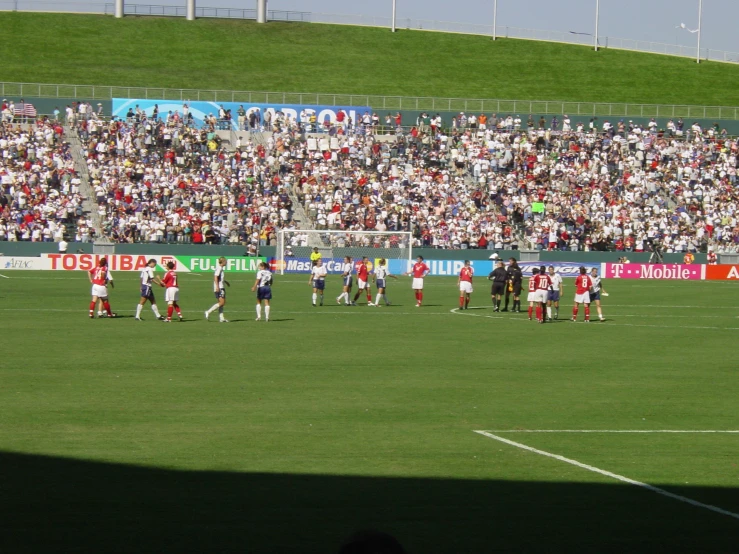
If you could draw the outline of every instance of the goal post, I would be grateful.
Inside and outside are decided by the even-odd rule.
[[[365,256],[373,262],[377,259],[384,258],[389,261],[396,260],[410,263],[412,259],[412,233],[405,231],[350,231],[328,230],[283,230],[277,232],[276,271],[282,275],[289,269],[290,260],[308,260],[315,247],[325,261],[332,260],[337,263],[341,262],[345,256],[350,256],[354,259],[360,259]],[[310,271],[309,266],[300,265],[307,268],[306,272]]]

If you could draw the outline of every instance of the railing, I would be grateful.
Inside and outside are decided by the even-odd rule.
[[[0,94],[4,98],[24,98],[28,97],[67,98],[81,100],[107,100],[118,98],[170,100],[186,102],[195,101],[278,104],[368,106],[379,112],[398,111],[465,112],[507,114],[548,114],[595,117],[650,117],[731,120],[739,120],[739,107],[580,102],[572,101],[480,99],[339,94],[209,90],[160,88],[0,82]]]
[[[186,17],[186,5],[172,6],[124,3],[124,15],[157,16]],[[249,9],[206,7],[199,7],[196,3],[195,18],[213,18],[244,19],[257,20],[257,9]],[[306,22],[310,21],[311,12],[273,10],[267,10],[267,19],[271,21]],[[106,14],[111,15],[115,14],[115,5],[107,2],[104,9]]]

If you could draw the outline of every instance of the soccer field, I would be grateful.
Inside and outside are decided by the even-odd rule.
[[[409,277],[389,282],[390,307],[336,306],[340,277],[329,276],[325,306],[312,308],[308,275],[275,276],[272,322],[255,322],[252,276],[231,274],[226,315],[232,323],[205,322],[202,312],[213,304],[211,275],[180,274],[183,323],[161,324],[146,306],[142,323],[132,319],[138,298],[138,274],[117,272],[111,303],[120,319],[88,319],[89,281],[83,272],[6,272],[0,282],[3,354],[0,360],[0,551],[11,552],[337,552],[342,540],[358,529],[380,529],[396,536],[409,552],[568,551],[609,552],[661,551],[734,552],[739,531],[739,382],[734,350],[739,332],[739,298],[735,282],[606,281],[605,323],[570,323],[573,282],[567,279],[560,321],[539,326],[520,314],[495,314],[491,307],[488,282],[477,278],[470,311],[456,311],[458,291],[455,278],[426,278],[425,306],[416,309]]]

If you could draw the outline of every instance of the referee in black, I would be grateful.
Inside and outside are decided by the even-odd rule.
[[[505,297],[505,307],[500,311],[504,312],[508,312],[509,301],[511,293],[513,294],[513,306],[512,311],[520,313],[520,296],[522,288],[523,276],[522,272],[515,258],[510,258],[507,270]]]
[[[502,297],[505,291],[508,277],[503,261],[498,261],[494,270],[489,274],[488,279],[492,281],[492,285],[491,296],[495,312],[499,312]]]

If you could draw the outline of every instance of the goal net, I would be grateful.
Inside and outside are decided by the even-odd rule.
[[[384,258],[389,261],[394,260],[410,262],[412,258],[412,234],[407,232],[342,231],[333,230],[279,230],[277,238],[277,248],[275,266],[278,273],[283,275],[286,271],[295,272],[310,272],[310,256],[316,247],[331,274],[334,264],[339,268],[345,256],[351,256],[354,260],[366,256],[374,263],[376,259]]]

